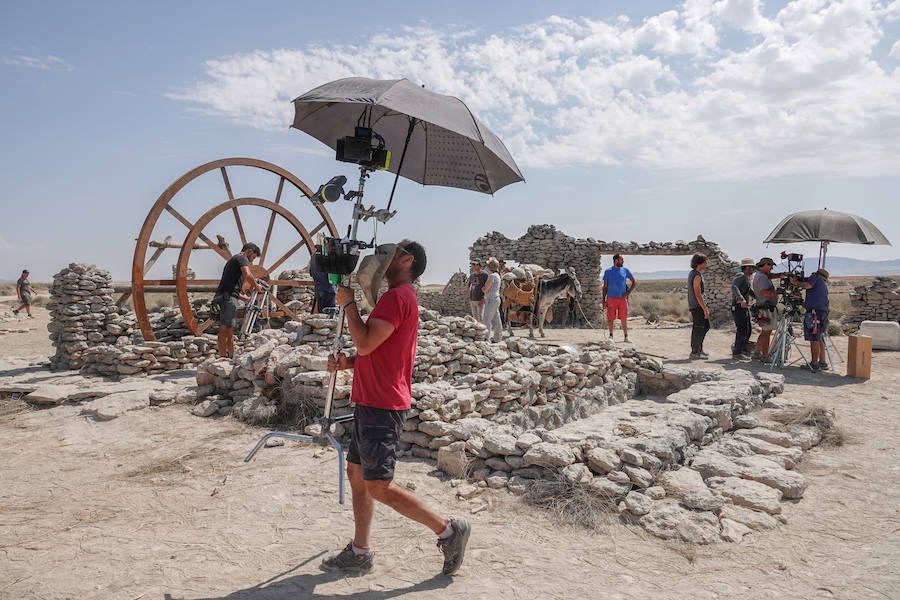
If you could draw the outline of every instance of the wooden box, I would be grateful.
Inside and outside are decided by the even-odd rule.
[[[871,375],[872,338],[868,336],[858,335],[850,335],[848,339],[847,376],[864,379],[869,379]]]

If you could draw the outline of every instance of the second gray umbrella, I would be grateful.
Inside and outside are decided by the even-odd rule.
[[[311,135],[334,149],[340,137],[352,135],[361,112],[366,105],[371,106],[371,127],[385,139],[387,149],[394,153],[388,170],[422,184],[454,187],[492,194],[506,185],[525,180],[508,150],[498,137],[476,118],[460,99],[427,90],[405,79],[382,80],[355,77],[337,80],[318,87],[294,99],[295,115],[292,126]]]

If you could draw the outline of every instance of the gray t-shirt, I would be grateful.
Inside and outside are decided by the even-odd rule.
[[[700,279],[700,285],[701,297],[705,290],[705,287],[703,277],[701,273],[694,268],[689,274],[688,279],[688,291],[687,289],[689,309],[700,308],[700,305],[694,291],[694,281],[698,276]]]
[[[753,277],[752,289],[757,301],[758,306],[765,307],[771,307],[775,305],[778,299],[774,297],[769,297],[762,294],[762,290],[774,290],[775,287],[768,275],[758,270]]]
[[[487,280],[492,284],[484,299],[488,302],[500,302],[500,293],[501,279],[498,273],[494,272],[489,272]]]
[[[33,295],[33,290],[30,283],[29,279],[25,277],[21,277],[17,280],[17,284],[19,287],[20,293],[24,295]]]

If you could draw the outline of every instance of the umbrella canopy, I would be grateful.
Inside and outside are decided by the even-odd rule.
[[[794,243],[811,241],[879,245],[891,245],[884,235],[867,219],[847,213],[824,209],[798,212],[785,217],[763,242],[768,243]]]
[[[354,77],[329,82],[294,99],[295,115],[292,126],[309,134],[334,149],[339,138],[352,135],[363,108],[371,106],[371,128],[385,139],[386,147],[394,153],[388,170],[424,185],[436,185],[466,189],[491,194],[509,184],[524,180],[510,153],[498,137],[476,118],[460,99],[427,90],[405,79],[382,80]],[[399,162],[396,154],[402,150]]]

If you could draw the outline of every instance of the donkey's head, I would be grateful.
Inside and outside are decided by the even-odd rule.
[[[573,267],[568,267],[567,272],[570,278],[570,282],[568,286],[566,291],[568,296],[574,297],[578,299],[582,298],[582,288],[580,283],[576,276],[575,271]]]

